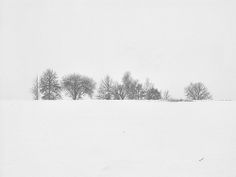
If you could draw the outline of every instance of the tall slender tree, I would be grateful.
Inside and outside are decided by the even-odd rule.
[[[60,86],[56,72],[50,69],[47,69],[43,74],[40,79],[40,85],[39,83],[40,92],[42,95],[42,99],[47,100],[53,100],[60,99],[61,97],[61,86]]]
[[[135,100],[139,99],[143,99],[143,88],[142,84],[140,84],[138,80],[133,79],[130,72],[126,72],[123,77],[122,80],[122,84],[124,87],[127,99]]]
[[[113,99],[113,89],[114,85],[113,81],[110,76],[107,75],[101,82],[99,87],[98,89],[98,93],[97,97],[98,99],[109,100]]]
[[[33,82],[33,87],[31,88],[31,92],[34,100],[39,100],[40,95],[39,90],[39,82],[38,75],[35,80]]]

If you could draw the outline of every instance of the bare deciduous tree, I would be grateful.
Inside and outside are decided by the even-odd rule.
[[[114,86],[113,80],[109,77],[111,76],[106,76],[101,82],[101,83],[98,89],[98,93],[97,97],[98,99],[111,100],[113,96],[113,84]]]
[[[153,83],[149,81],[151,80],[147,79],[146,80],[144,84],[143,90],[144,90],[145,95],[144,99],[149,100],[157,100],[161,99],[161,92],[157,91],[159,90],[155,88]]]
[[[126,94],[124,86],[118,83],[117,83],[113,85],[112,93],[114,101],[115,100],[124,100],[126,98]]]
[[[123,77],[122,79],[122,83],[124,87],[127,97],[127,99],[135,99],[135,90],[137,82],[138,81],[134,80],[131,76],[131,73],[130,72],[126,72]]]
[[[39,92],[39,83],[38,76],[37,76],[33,83],[33,87],[31,88],[31,92],[33,96],[34,101],[35,100],[39,100],[40,95]]]
[[[126,72],[123,77],[122,79],[122,83],[124,87],[125,91],[125,92],[127,99],[136,100],[144,99],[145,95],[145,91],[142,84],[137,80],[136,80],[131,77],[131,73],[130,72]]]
[[[152,88],[154,88],[154,84],[149,81],[151,80],[147,79],[146,80],[144,84],[144,90],[146,91]]]
[[[159,89],[157,89],[153,87],[149,89],[146,91],[145,99],[150,100],[157,100],[161,99],[161,93],[157,90]]]
[[[203,100],[212,99],[212,97],[210,93],[209,93],[207,88],[205,87],[203,83],[199,82],[197,83],[192,83],[188,86],[185,88],[185,92],[187,99],[194,100]]]
[[[40,85],[39,83],[40,92],[42,95],[42,99],[47,100],[53,100],[60,99],[61,97],[61,88],[58,79],[57,75],[53,70],[49,69],[47,69],[43,74],[41,78],[40,79]]]
[[[70,74],[72,75],[65,76],[62,81],[62,85],[61,83],[63,89],[69,97],[70,97],[74,100],[76,100],[80,99],[86,95],[92,97],[93,93],[94,93],[95,85],[96,85],[94,81],[90,78],[83,76],[82,76],[78,74]]]
[[[138,83],[137,82],[135,89],[135,97],[137,100],[141,100],[145,98],[145,91],[142,84]]]

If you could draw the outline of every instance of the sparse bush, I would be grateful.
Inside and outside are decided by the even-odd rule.
[[[180,98],[179,99],[177,98],[171,98],[167,101],[172,102],[190,102],[192,100],[188,100]]]
[[[171,97],[168,90],[167,90],[163,92],[162,95],[162,99],[166,101],[170,100],[171,98]]]

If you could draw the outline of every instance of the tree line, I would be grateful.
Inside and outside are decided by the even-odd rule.
[[[49,100],[53,100],[62,99],[62,93],[74,100],[82,99],[86,96],[93,98],[95,93],[96,87],[96,82],[92,78],[78,74],[71,74],[64,76],[60,81],[56,72],[51,69],[47,69],[42,75],[34,80],[31,92],[34,100],[40,100],[38,99]],[[127,72],[123,75],[121,83],[115,81],[108,75],[101,81],[98,87],[97,92],[95,96],[96,99],[107,100],[161,100],[159,99],[170,101],[186,101],[182,99],[174,99],[170,97],[169,91],[162,92],[155,87],[153,83],[151,83],[147,78],[144,84],[140,83],[139,80],[133,78],[130,72]],[[202,82],[198,82],[196,83],[190,83],[184,90],[186,96],[186,100],[200,100],[213,99],[207,88]]]

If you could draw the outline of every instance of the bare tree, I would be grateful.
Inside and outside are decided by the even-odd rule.
[[[40,85],[39,83],[40,92],[42,95],[42,99],[47,100],[53,100],[60,99],[61,97],[61,89],[56,72],[50,69],[47,69],[43,74],[41,78],[40,79]]]
[[[155,88],[153,83],[149,81],[151,80],[147,79],[146,80],[143,87],[144,93],[144,99],[149,100],[157,100],[161,99],[161,92],[159,91],[157,91],[159,90]]]
[[[123,77],[122,80],[122,84],[123,84],[127,100],[128,99],[135,100],[144,99],[145,95],[145,91],[142,84],[137,80],[136,80],[131,77],[131,73],[130,72],[126,72]]]
[[[35,100],[39,100],[40,95],[39,90],[39,82],[38,75],[35,80],[33,82],[33,87],[31,88],[31,92],[33,96],[34,101]]]
[[[126,94],[124,86],[121,84],[117,83],[113,85],[112,93],[114,101],[115,100],[124,100],[126,98]]]
[[[113,96],[113,84],[114,86],[113,80],[109,77],[111,76],[106,76],[101,82],[101,83],[98,89],[98,93],[97,97],[98,99],[111,100]]]
[[[188,86],[185,88],[185,92],[187,99],[194,100],[203,100],[212,99],[212,97],[210,93],[209,93],[207,88],[205,87],[203,83],[199,82],[197,83],[192,83]]]
[[[159,90],[153,87],[151,88],[149,88],[146,92],[145,99],[150,100],[157,100],[161,99],[161,93],[158,91]]]
[[[145,98],[145,91],[142,84],[141,83],[137,83],[135,89],[135,97],[137,100],[141,100]]]
[[[134,80],[131,76],[131,73],[130,72],[126,72],[123,77],[122,79],[122,83],[124,87],[126,95],[127,95],[127,99],[135,99],[135,90],[137,82],[138,81]]]
[[[150,82],[151,81],[147,78],[144,84],[144,90],[146,91],[152,88],[154,88],[154,84]]]
[[[92,97],[93,93],[94,93],[95,85],[96,85],[94,81],[90,78],[83,76],[82,76],[78,74],[71,74],[69,75],[64,77],[61,84],[63,89],[69,97],[70,97],[74,100],[76,100],[80,99],[86,95]]]

